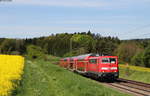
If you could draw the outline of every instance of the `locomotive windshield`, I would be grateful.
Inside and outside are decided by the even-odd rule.
[[[108,58],[110,59],[110,63],[116,63],[116,59],[114,58]]]
[[[102,58],[102,63],[116,63],[116,58]]]

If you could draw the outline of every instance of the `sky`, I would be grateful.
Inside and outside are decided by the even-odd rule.
[[[9,38],[30,38],[44,36],[48,36],[52,34],[61,33],[65,33],[65,32],[69,33],[80,32],[86,32],[89,30],[93,33],[98,33],[102,35],[103,36],[112,36],[116,37],[116,36],[120,39],[133,39],[150,38],[150,0],[1,0],[0,3],[0,38],[6,37]]]

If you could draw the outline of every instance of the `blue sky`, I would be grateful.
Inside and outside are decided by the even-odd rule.
[[[0,37],[17,38],[30,38],[34,37],[47,36],[53,33],[62,33],[66,32],[70,33],[77,32],[86,32],[89,30],[94,33],[99,33],[103,36],[116,36],[122,39],[148,38],[150,38],[150,0],[12,0],[12,2],[5,2],[7,1],[0,2]]]

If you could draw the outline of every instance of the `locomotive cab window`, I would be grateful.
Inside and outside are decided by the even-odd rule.
[[[110,58],[110,63],[116,63],[116,59],[114,58]]]
[[[116,59],[114,58],[102,58],[102,63],[110,63],[115,64],[116,63]]]
[[[88,61],[92,64],[97,64],[97,59],[91,59]]]

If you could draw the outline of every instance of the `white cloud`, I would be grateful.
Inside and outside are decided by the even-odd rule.
[[[148,0],[13,0],[13,2],[9,3],[6,4],[14,5],[12,4],[17,5],[15,4],[20,5],[29,5],[44,6],[50,6],[65,7],[80,7],[89,8],[87,7],[92,8],[97,8],[110,9],[108,10],[115,9],[128,8],[130,7],[144,5],[149,6],[148,3],[150,3],[150,1]],[[5,2],[4,3],[5,5]]]
[[[110,9],[115,8],[115,9],[118,8],[126,8],[131,7],[136,5],[138,6],[142,4],[146,4],[150,2],[149,0],[13,0],[13,2],[8,4],[12,4],[25,5],[30,5],[45,6],[52,6],[67,7],[83,7],[98,8]]]
[[[143,5],[150,3],[150,0],[14,0],[10,3],[7,4],[9,4],[26,5],[30,5],[45,6],[53,6],[68,7],[86,7],[101,8],[106,8],[110,9],[115,8],[126,8],[131,7],[136,5],[138,6],[142,4],[145,4]]]
[[[109,3],[97,1],[92,0],[94,1],[90,0],[15,0],[11,3],[14,4],[18,4],[33,5],[40,5],[55,6],[60,6],[75,7],[100,7],[108,5]]]

